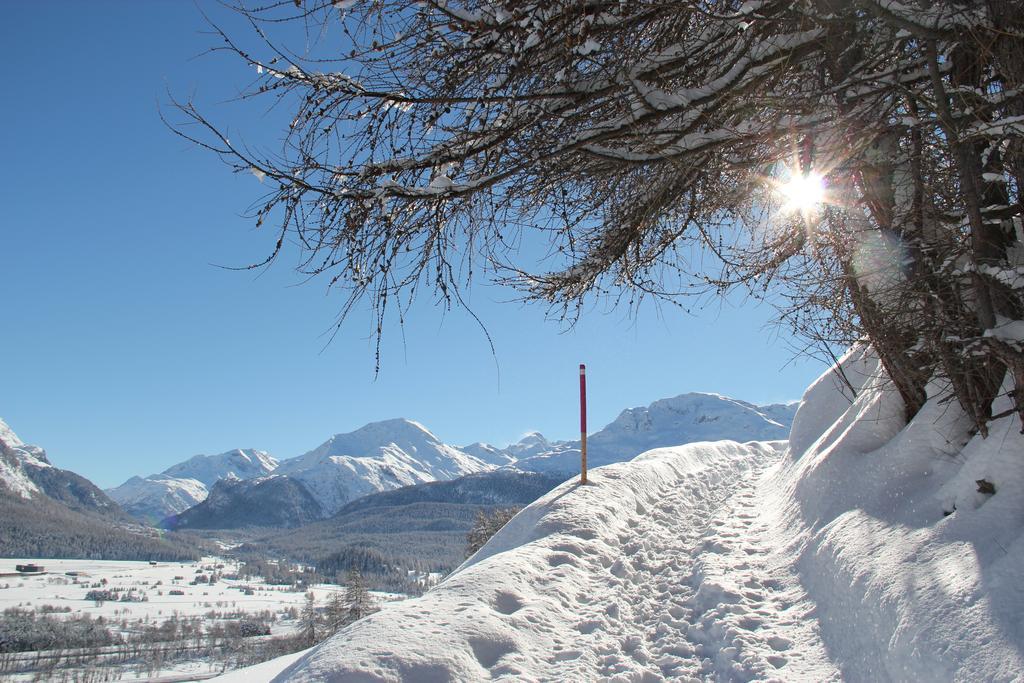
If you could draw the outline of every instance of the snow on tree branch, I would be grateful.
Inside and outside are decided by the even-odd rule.
[[[335,3],[320,1],[241,10],[254,32],[248,37],[219,33],[223,50],[256,69],[256,83],[245,96],[293,113],[275,154],[237,143],[192,102],[180,102],[178,132],[219,155],[237,171],[256,175],[268,193],[255,210],[258,225],[271,218],[280,226],[271,260],[290,242],[298,246],[301,273],[324,276],[348,295],[340,318],[363,300],[375,307],[379,336],[388,309],[403,310],[424,287],[443,305],[460,304],[462,289],[483,277],[508,284],[571,319],[586,298],[605,295],[625,302],[742,287],[757,297],[776,297],[782,321],[825,347],[868,337],[911,414],[924,402],[926,383],[935,372],[943,373],[982,431],[1003,372],[1024,380],[1024,359],[1004,345],[978,356],[991,321],[1024,319],[1020,290],[986,274],[1020,266],[1021,191],[1024,173],[1024,9],[1013,1],[883,0],[784,2],[601,0],[430,0],[413,4],[391,0]],[[824,188],[822,201],[793,208],[785,200],[791,180],[813,179]],[[289,25],[315,26],[319,39],[286,48]],[[549,256],[541,262],[524,261],[518,244],[543,242]],[[1024,415],[1024,387],[1016,403]]]

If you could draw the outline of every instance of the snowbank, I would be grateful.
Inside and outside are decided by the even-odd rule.
[[[1014,417],[993,421],[987,440],[973,434],[956,401],[942,401],[942,385],[929,386],[930,400],[908,425],[898,395],[887,388],[876,358],[856,348],[834,368],[809,387],[794,422],[790,442],[702,443],[651,451],[631,461],[594,470],[592,487],[568,482],[525,509],[448,579],[421,598],[401,603],[355,624],[295,660],[268,664],[251,680],[332,681],[565,680],[783,680],[930,681],[1019,680],[1024,670],[1024,466],[1024,438]]]
[[[808,390],[794,423],[791,452],[769,488],[765,508],[786,529],[802,584],[816,605],[822,639],[847,679],[856,680],[948,681],[1019,680],[1024,673],[1024,542],[1020,539],[1024,517],[1024,443],[1017,418],[1008,417],[992,422],[988,439],[969,433],[970,424],[955,401],[941,401],[942,385],[929,387],[930,400],[908,425],[903,425],[903,406],[893,391],[887,391],[876,361],[861,352],[847,356],[845,366],[857,365],[858,398],[836,417],[837,385],[833,369]],[[980,479],[993,484],[995,495],[978,493]],[[996,414],[1011,406],[996,405]],[[801,452],[795,445],[809,442]]]

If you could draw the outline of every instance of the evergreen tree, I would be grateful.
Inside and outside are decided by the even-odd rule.
[[[301,636],[307,647],[316,644],[323,635],[319,622],[315,601],[315,597],[312,591],[306,593],[305,598],[305,603],[301,614],[300,621]]]
[[[500,508],[489,512],[482,509],[477,513],[473,526],[467,535],[466,556],[470,556],[478,550],[500,529],[517,514],[520,508]]]
[[[328,632],[332,634],[338,631],[349,623],[348,614],[347,599],[343,600],[339,591],[335,591],[328,601],[326,608],[326,627]]]
[[[353,568],[348,573],[346,579],[346,592],[345,601],[347,609],[347,619],[346,624],[356,621],[378,610],[376,605],[366,586],[364,579],[358,569]]]

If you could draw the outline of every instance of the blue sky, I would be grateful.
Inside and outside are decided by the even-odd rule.
[[[0,197],[0,289],[3,305],[0,345],[0,415],[23,439],[46,447],[53,462],[109,487],[132,475],[152,473],[197,453],[215,453],[238,447],[262,447],[280,459],[300,455],[337,432],[350,431],[370,421],[398,416],[417,419],[448,443],[507,442],[532,429],[557,439],[577,436],[577,363],[588,363],[590,426],[600,428],[624,409],[688,391],[713,391],[756,402],[795,401],[823,367],[815,361],[791,362],[792,351],[768,324],[772,311],[736,301],[685,314],[670,307],[644,307],[637,319],[599,306],[589,309],[573,330],[545,319],[544,309],[506,302],[514,294],[485,286],[472,291],[471,302],[495,339],[497,364],[476,324],[463,311],[442,312],[423,296],[403,330],[386,330],[382,371],[376,379],[368,313],[359,311],[325,349],[326,336],[342,301],[317,280],[304,284],[284,260],[260,275],[223,270],[211,264],[243,265],[262,258],[269,243],[241,214],[261,193],[255,177],[233,175],[218,160],[171,135],[157,115],[168,90],[178,96],[193,95],[230,121],[231,108],[218,106],[251,81],[251,68],[222,56],[196,57],[212,44],[196,6],[188,2],[19,3],[6,6],[0,36],[8,54],[5,106],[0,109]],[[261,119],[237,122],[258,131]]]

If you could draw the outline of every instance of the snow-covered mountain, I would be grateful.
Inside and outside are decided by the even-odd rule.
[[[313,451],[280,464],[275,474],[288,476],[304,484],[323,507],[326,516],[334,515],[348,502],[369,494],[424,482],[443,481],[500,466],[528,471],[569,474],[579,467],[579,441],[550,441],[535,431],[524,436],[520,441],[502,448],[478,442],[459,449],[443,443],[420,424],[403,418],[370,424],[352,433],[336,435]],[[692,393],[654,402],[646,407],[626,410],[612,423],[588,439],[588,459],[593,466],[628,460],[651,448],[698,441],[737,440],[784,440],[787,436],[797,404],[760,406],[713,394]]]
[[[786,440],[798,403],[760,406],[716,394],[689,393],[656,401],[648,406],[624,410],[612,423],[588,437],[588,464],[593,467],[628,460],[649,449],[702,441],[734,440],[741,442],[759,440]],[[580,441],[547,442],[540,434],[534,434],[505,450],[515,457],[514,466],[527,471],[558,472],[573,472],[579,468]]]
[[[421,483],[446,480],[493,468],[492,464],[442,442],[421,424],[407,419],[399,418],[369,424],[353,432],[335,435],[315,449],[301,456],[281,462],[274,474],[287,476],[304,484],[321,505],[326,515],[332,515],[348,502],[366,494]]]
[[[169,516],[177,514],[205,500],[215,483],[227,479],[247,480],[265,476],[274,471],[279,462],[266,452],[252,449],[236,449],[216,455],[197,455],[181,463],[174,465],[160,473],[144,477],[132,477],[120,486],[107,490],[108,494],[130,514],[137,518],[149,521],[159,521]]]
[[[9,492],[26,499],[31,498],[33,493],[39,493],[39,489],[25,470],[26,462],[38,466],[49,466],[48,461],[39,453],[42,449],[24,444],[4,421],[0,420],[0,482]]]
[[[49,461],[43,448],[23,443],[6,423],[0,419],[0,488],[24,500],[30,500],[41,496],[55,500],[71,508],[104,514],[120,515],[120,511],[115,503],[97,487],[85,478],[70,471],[54,467]]]
[[[164,476],[198,480],[208,487],[212,487],[219,480],[230,478],[245,480],[265,476],[276,469],[279,462],[265,451],[250,449],[236,449],[217,455],[197,455],[162,472]]]
[[[476,442],[460,449],[486,462],[499,466],[512,465],[519,461],[532,457],[565,449],[572,446],[571,442],[561,441],[551,442],[538,432],[530,432],[517,442],[501,448],[482,442]]]
[[[368,424],[353,432],[337,434],[306,454],[280,462],[270,475],[254,478],[242,485],[220,482],[208,502],[169,517],[166,524],[176,528],[235,528],[243,526],[293,526],[315,519],[332,516],[350,501],[374,493],[422,483],[451,480],[465,475],[495,469],[494,465],[442,442],[421,424],[402,417]],[[296,512],[294,518],[276,511],[268,515],[267,506],[274,505],[274,492],[286,497],[277,503]],[[262,505],[252,504],[257,496]]]
[[[509,454],[507,449],[500,448],[483,442],[474,442],[474,443],[461,447],[462,451],[475,457],[483,462],[497,466],[503,466],[511,464],[515,461],[515,457]]]
[[[155,522],[173,514],[179,513],[197,504],[208,496],[208,487],[196,479],[168,477],[157,474],[144,477],[134,476],[119,486],[107,490],[108,495],[119,503],[129,514],[138,519],[150,522]]]

